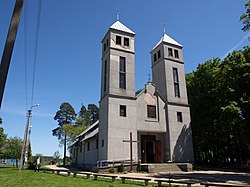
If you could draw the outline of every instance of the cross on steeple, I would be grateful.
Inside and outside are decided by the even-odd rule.
[[[115,9],[116,15],[116,20],[119,20],[120,10],[121,9],[117,8]]]
[[[161,23],[161,24],[163,28],[163,33],[166,34],[166,23],[165,22]]]
[[[149,72],[148,77],[148,82],[151,82],[151,74]]]

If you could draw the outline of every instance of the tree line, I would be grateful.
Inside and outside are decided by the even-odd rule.
[[[245,46],[244,50],[235,51],[223,60],[217,58],[212,60],[207,61],[203,64],[200,64],[196,70],[186,75],[188,95],[190,106],[193,136],[195,159],[197,163],[215,166],[225,165],[242,166],[246,165],[250,157],[250,88],[250,48]]]
[[[58,127],[52,130],[52,135],[57,137],[59,141],[60,145],[64,145],[64,152],[63,163],[65,166],[66,154],[66,147],[75,140],[76,136],[78,135],[86,129],[92,124],[96,122],[99,118],[99,108],[94,104],[89,104],[87,108],[83,105],[81,107],[79,112],[77,114],[71,104],[67,102],[63,102],[65,103],[62,103],[54,118],[58,123]]]
[[[191,114],[191,121],[193,136],[194,151],[196,163],[214,166],[246,166],[250,159],[250,88],[250,49],[248,46],[241,50],[235,51],[228,55],[225,59],[221,60],[217,58],[207,61],[203,64],[200,64],[196,70],[186,75],[187,88]],[[242,30],[249,33],[250,27],[250,0],[245,4],[246,12],[240,18],[244,25]]]
[[[11,159],[15,160],[15,164],[17,168],[18,166],[18,162],[20,158],[22,147],[22,142],[23,142],[21,138],[17,137],[7,137],[7,134],[4,133],[4,131],[3,127],[0,127],[0,159]],[[0,125],[2,124],[2,120],[0,117]]]

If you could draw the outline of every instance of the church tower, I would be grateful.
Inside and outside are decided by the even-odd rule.
[[[118,20],[117,20],[108,30],[102,41],[102,65],[101,88],[100,110],[99,137],[98,160],[114,160],[124,158],[129,158],[129,145],[124,143],[123,140],[129,138],[129,133],[132,132],[136,136],[135,126],[136,116],[135,118],[136,108],[134,103],[135,97],[135,86],[134,41],[135,33]],[[128,150],[125,154],[123,150]]]
[[[177,42],[165,33],[151,52],[152,70],[152,80],[155,85],[156,89],[162,97],[165,102],[166,118],[167,131],[166,134],[168,141],[168,149],[169,160],[173,161],[182,162],[193,162],[193,154],[192,137],[190,123],[190,114],[187,96],[185,76],[183,56],[182,49],[182,45]]]

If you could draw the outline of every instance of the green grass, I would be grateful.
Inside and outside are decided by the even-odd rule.
[[[31,170],[22,170],[20,174],[18,174],[18,169],[10,167],[1,167],[0,165],[0,186],[3,187],[12,187],[16,186],[21,187],[29,187],[27,186],[34,187],[44,187],[48,186],[51,187],[51,186],[55,187],[72,186],[76,187],[80,186],[83,187],[127,187],[125,186],[138,187],[143,186],[143,183],[126,182],[126,184],[123,184],[118,180],[112,184],[111,180],[102,178],[97,180],[93,180],[93,178],[87,179],[84,177],[77,176],[77,177],[62,175],[58,175],[50,173],[39,172],[35,172]],[[153,185],[148,185],[151,186]]]
[[[94,178],[86,179],[86,177],[78,176],[76,177],[64,175],[58,175],[46,172],[45,174],[43,171],[37,172],[32,171],[34,170],[22,170],[19,175],[19,171],[17,168],[5,166],[0,166],[0,186],[3,187],[16,187],[14,186],[21,187],[68,187],[72,186],[77,187],[113,187],[137,187],[144,186],[144,182],[128,181],[127,180],[125,184],[122,184],[120,180],[116,180],[113,184],[110,179],[100,178],[98,176],[98,180],[97,180],[92,179]],[[151,187],[157,187],[157,184],[152,184],[152,183],[148,186]],[[168,184],[167,184],[163,186],[168,186]],[[174,187],[174,185],[171,186]]]

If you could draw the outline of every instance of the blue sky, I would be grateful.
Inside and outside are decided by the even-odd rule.
[[[241,31],[242,25],[238,18],[245,12],[244,5],[248,0],[193,0],[189,1],[181,0],[149,0],[145,1],[123,0],[92,1],[74,0],[43,0],[42,5],[39,41],[38,45],[34,97],[34,103],[40,103],[38,107],[34,108],[32,114],[32,130],[31,137],[33,154],[52,155],[58,149],[62,155],[62,148],[59,148],[57,138],[52,136],[52,129],[57,128],[57,123],[53,118],[62,102],[69,102],[78,113],[82,102],[86,105],[90,103],[98,104],[100,98],[101,46],[101,41],[108,29],[116,20],[115,8],[120,8],[120,21],[135,32],[135,61],[136,85],[135,90],[143,88],[148,79],[148,75],[151,71],[150,52],[163,34],[163,29],[161,23],[166,22],[166,33],[184,46],[183,51],[184,55],[185,69],[186,73],[194,71],[198,64],[215,57],[223,57],[233,49],[239,49],[248,44],[247,33]],[[26,106],[25,91],[24,33],[24,14],[22,15],[8,76],[0,115],[3,120],[3,127],[8,136],[18,136],[23,138],[27,110],[31,105],[31,95],[36,23],[37,1],[25,0],[28,5],[27,50],[28,102]],[[15,0],[0,0],[0,54],[2,53]]]

